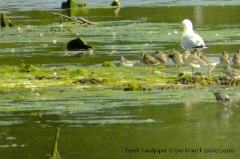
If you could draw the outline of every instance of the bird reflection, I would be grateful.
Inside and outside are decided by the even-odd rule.
[[[226,94],[219,91],[214,91],[213,93],[217,101],[218,102],[223,104],[224,105],[229,105],[232,101],[230,97]]]
[[[117,7],[114,11],[115,17],[118,17],[119,12],[121,7]]]
[[[233,115],[233,111],[228,108],[225,107],[225,108],[218,110],[216,114],[215,113],[215,118],[217,121],[224,122],[228,123],[229,122],[229,118]]]

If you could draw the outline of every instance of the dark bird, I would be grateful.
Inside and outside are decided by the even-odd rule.
[[[231,100],[229,96],[221,92],[217,91],[218,92],[213,92],[213,93],[215,96],[216,100],[226,101],[230,101]]]

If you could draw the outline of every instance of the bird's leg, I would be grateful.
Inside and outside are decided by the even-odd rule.
[[[235,87],[236,85],[236,80],[235,78],[233,86]]]
[[[200,74],[201,71],[201,67],[199,67],[198,71]]]
[[[215,67],[213,66],[208,72],[209,76],[210,75],[212,71]]]
[[[181,69],[181,65],[179,65],[178,71],[179,73]]]
[[[162,66],[162,70],[165,68],[164,63]]]
[[[151,66],[150,69],[150,73],[152,73],[153,68]]]
[[[147,70],[148,69],[148,65],[144,65],[146,66],[145,69]]]
[[[193,76],[194,69],[192,66],[192,74]]]

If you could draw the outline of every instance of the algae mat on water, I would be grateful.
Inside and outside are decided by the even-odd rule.
[[[183,74],[178,74],[172,62],[166,63],[165,70],[154,66],[152,74],[139,63],[139,50],[143,50],[150,54],[159,49],[165,53],[174,48],[182,53],[183,51],[180,45],[181,34],[179,30],[182,20],[186,18],[186,10],[188,18],[194,23],[194,30],[203,37],[208,47],[204,52],[216,60],[221,52],[225,50],[232,56],[239,47],[239,6],[179,6],[172,6],[170,1],[161,6],[161,0],[154,6],[128,6],[136,2],[129,2],[127,7],[121,0],[122,7],[119,11],[112,8],[96,7],[73,10],[32,10],[26,5],[18,10],[8,10],[7,14],[17,27],[13,28],[3,28],[0,33],[1,38],[0,49],[0,93],[1,97],[0,112],[0,153],[2,158],[50,158],[53,139],[55,128],[61,127],[61,135],[58,144],[58,151],[62,158],[153,158],[194,158],[236,158],[240,155],[236,152],[229,154],[209,154],[169,153],[163,154],[143,153],[139,154],[126,153],[126,148],[157,148],[161,149],[172,148],[222,148],[238,150],[239,146],[238,134],[239,130],[239,86],[231,87],[232,80],[228,79],[220,69],[224,68],[219,64],[210,76],[206,75],[191,76],[188,72],[192,69],[186,66],[182,67]],[[93,52],[85,51],[64,51],[63,48],[66,43],[78,36],[95,48]],[[61,26],[58,18],[50,12],[58,12],[70,16],[80,16],[97,23],[97,25],[88,26],[75,24],[63,18]],[[212,92],[217,90],[226,93],[233,101],[226,104],[217,102]],[[127,59],[136,62],[136,66],[129,68],[119,67],[118,58],[123,55]],[[99,5],[106,1],[94,1]],[[109,67],[111,62],[117,67]],[[185,3],[179,0],[176,4]],[[207,72],[204,67],[202,72]],[[140,1],[146,3],[150,1]],[[199,4],[203,1],[195,2]]]
[[[221,75],[213,75],[209,76],[203,75],[191,75],[188,73],[181,73],[174,75],[175,74],[170,75],[165,73],[172,68],[169,68],[164,71],[160,71],[160,68],[155,68],[155,72],[151,73],[143,67],[133,67],[129,68],[121,67],[100,67],[78,68],[72,69],[61,67],[52,67],[48,68],[43,66],[38,68],[37,66],[21,64],[19,67],[9,66],[4,65],[0,67],[1,77],[0,79],[1,83],[0,88],[3,92],[6,89],[33,88],[56,87],[75,87],[93,89],[121,89],[127,91],[140,90],[144,91],[169,89],[192,88],[197,88],[207,86],[213,86],[224,87],[233,85],[233,81],[225,76]]]

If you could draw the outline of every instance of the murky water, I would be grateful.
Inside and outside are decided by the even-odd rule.
[[[142,92],[124,92],[120,90],[111,90],[103,88],[86,89],[69,87],[57,88],[26,88],[0,92],[0,150],[1,158],[50,158],[52,146],[54,139],[56,128],[60,127],[60,137],[58,145],[58,150],[61,158],[92,158],[103,159],[110,158],[207,158],[236,158],[239,154],[239,104],[239,87],[225,89],[219,86],[219,88],[208,87],[208,88]],[[15,28],[2,28],[0,34],[0,64],[17,66],[22,63],[28,63],[38,65],[43,64],[47,67],[59,67],[64,66],[68,68],[87,67],[100,67],[103,62],[108,60],[118,64],[118,59],[121,54],[137,62],[139,50],[144,50],[150,54],[159,49],[166,53],[172,48],[183,51],[180,45],[181,33],[179,29],[183,19],[188,18],[193,21],[195,30],[203,37],[208,47],[204,52],[216,60],[224,49],[232,56],[239,47],[239,8],[238,1],[147,1],[120,1],[123,7],[119,10],[104,7],[110,1],[88,1],[89,8],[77,10],[59,10],[62,1],[29,1],[25,0],[17,1],[1,0],[0,10],[4,12],[16,26]],[[94,54],[90,54],[89,51],[69,52],[63,50],[64,44],[79,35],[85,42],[94,46]],[[55,12],[67,15],[80,16],[99,24],[92,26],[82,26],[70,23],[67,19],[62,19],[63,25],[59,25],[59,18],[50,12]],[[234,100],[228,104],[218,103],[212,93],[216,90],[222,90]],[[219,149],[234,149],[234,153],[207,153],[203,151],[210,148]],[[146,149],[167,149],[160,154],[146,151]],[[202,153],[189,153],[184,148],[197,149],[201,148]],[[213,73],[219,75],[223,66],[219,66]],[[183,153],[175,152],[176,148],[183,149]],[[187,66],[183,70],[190,70]],[[172,67],[173,63],[166,64]],[[168,72],[172,75],[176,72]],[[174,150],[170,154],[170,148]],[[135,153],[130,151],[136,149]]]

